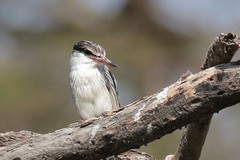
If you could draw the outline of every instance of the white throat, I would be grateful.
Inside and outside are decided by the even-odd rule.
[[[91,59],[87,57],[87,56],[82,53],[77,51],[73,51],[72,56],[71,54],[70,65],[70,69],[71,71],[76,69],[79,68],[81,69],[82,67],[86,69],[89,68],[96,67],[96,62],[95,62]]]

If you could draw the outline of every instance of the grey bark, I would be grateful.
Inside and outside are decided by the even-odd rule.
[[[99,159],[108,157],[114,155],[118,155],[131,149],[139,147],[183,127],[190,123],[196,122],[205,117],[219,111],[224,108],[228,107],[240,102],[240,61],[234,63],[221,65],[205,70],[193,75],[189,74],[182,77],[175,83],[152,95],[143,98],[106,117],[100,117],[96,120],[83,127],[74,124],[69,127],[60,129],[48,134],[39,134],[26,131],[18,132],[11,132],[0,134],[0,159],[78,159]]]
[[[187,125],[183,132],[182,138],[181,138],[179,147],[178,148],[174,156],[171,157],[172,159],[177,160],[198,160],[200,157],[201,153],[208,131],[211,121],[213,115],[208,116],[201,119],[197,122]],[[239,39],[237,35],[233,33],[223,34],[223,33],[219,35],[221,36],[216,37],[208,49],[206,58],[201,68],[203,70],[219,64],[226,63],[230,62],[232,58],[238,49],[239,47]]]

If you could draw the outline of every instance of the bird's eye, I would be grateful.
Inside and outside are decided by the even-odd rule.
[[[90,55],[94,54],[90,51],[85,49],[82,50],[84,54],[85,53],[86,55]]]

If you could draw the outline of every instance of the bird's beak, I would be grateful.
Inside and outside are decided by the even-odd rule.
[[[103,63],[104,64],[108,66],[108,67],[112,66],[110,67],[117,67],[119,66],[113,63],[113,62],[106,58],[102,59],[104,60]]]
[[[107,58],[105,57],[96,57],[90,56],[92,57],[88,57],[92,59],[99,64],[105,65],[109,67],[117,67],[119,66],[115,64]]]

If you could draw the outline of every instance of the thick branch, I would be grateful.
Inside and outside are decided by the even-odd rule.
[[[222,65],[202,71],[194,75],[190,75],[182,78],[171,86],[165,88],[161,91],[127,106],[113,115],[104,118],[102,117],[87,126],[81,128],[77,126],[73,127],[64,128],[48,134],[36,134],[24,136],[23,140],[11,143],[6,140],[0,147],[0,159],[12,159],[16,158],[27,159],[88,159],[99,159],[119,154],[133,148],[137,148],[176,130],[188,124],[196,121],[203,117],[240,102],[240,67],[239,62],[230,64]],[[0,134],[0,141],[6,135],[10,133]],[[14,132],[16,135],[24,133]]]
[[[208,116],[201,119],[197,122],[190,124],[184,129],[180,144],[176,152],[174,157],[172,157],[172,159],[179,160],[198,160],[201,154],[202,148],[204,144],[209,128],[213,114]],[[218,37],[216,37],[208,49],[206,58],[201,68],[202,69],[206,69],[219,64],[225,63],[229,63],[239,47],[239,39],[237,35],[233,33],[223,34],[223,33]]]

